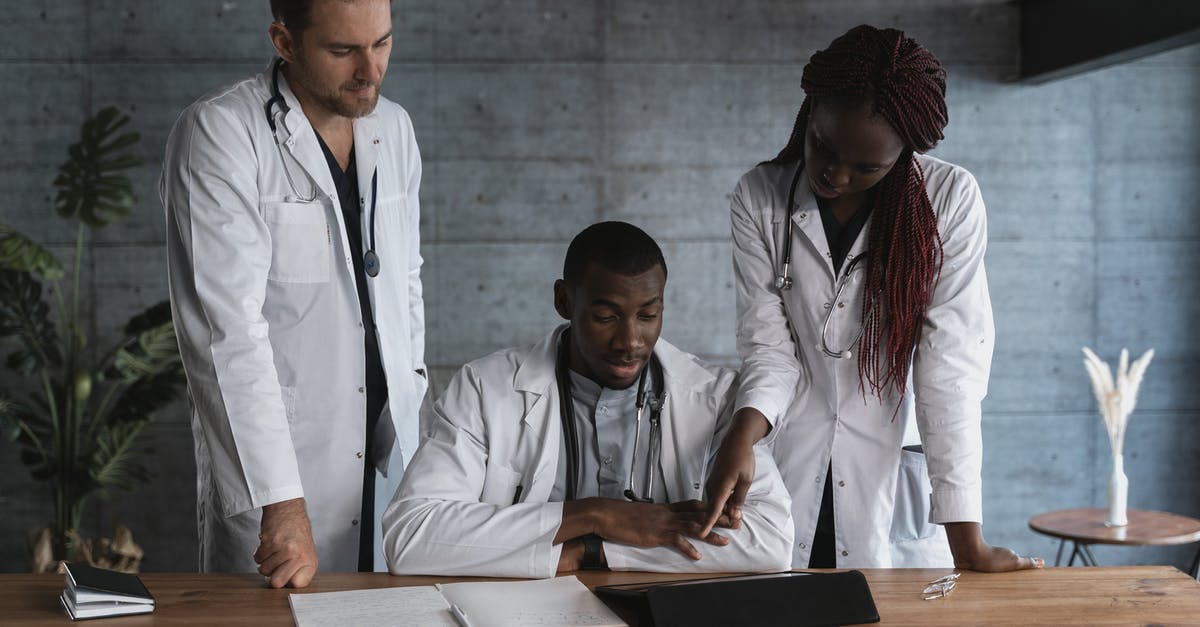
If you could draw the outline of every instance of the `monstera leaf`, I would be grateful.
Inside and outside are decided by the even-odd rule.
[[[42,287],[28,272],[0,269],[0,341],[15,339],[20,347],[8,356],[6,366],[24,375],[28,375],[46,365],[58,365],[61,361],[57,331],[49,315],[49,307],[42,299]]]
[[[58,280],[64,276],[64,270],[61,264],[54,255],[36,243],[4,224],[0,224],[0,268],[29,272],[50,280]]]
[[[137,446],[138,437],[146,423],[145,421],[115,423],[98,433],[95,439],[95,446],[91,459],[87,465],[91,484],[101,497],[108,497],[112,489],[131,489],[149,480],[150,474],[142,465],[136,462],[136,458],[141,452]]]
[[[124,217],[132,211],[135,201],[131,180],[119,172],[140,165],[141,159],[127,150],[140,139],[137,133],[116,134],[130,119],[115,108],[108,107],[83,123],[80,141],[70,146],[68,160],[60,166],[54,185],[58,190],[55,201],[56,212],[63,217],[77,216],[91,227],[100,227]]]
[[[179,345],[175,338],[175,328],[170,320],[170,308],[166,308],[166,321],[155,320],[155,316],[163,316],[163,307],[159,304],[132,320],[126,328],[136,330],[137,334],[117,352],[112,365],[103,375],[110,381],[117,380],[131,383],[169,371],[179,370]]]

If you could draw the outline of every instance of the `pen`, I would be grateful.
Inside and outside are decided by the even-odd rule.
[[[450,603],[450,612],[460,627],[472,627],[468,618],[461,608],[456,604]]]
[[[523,491],[523,485],[517,485],[512,504],[514,505],[518,503],[520,499],[521,495]]]

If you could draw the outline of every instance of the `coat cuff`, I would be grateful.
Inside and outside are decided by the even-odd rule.
[[[982,496],[980,490],[976,489],[938,490],[931,493],[931,505],[929,519],[929,523],[940,524],[959,522],[971,522],[982,523]]]

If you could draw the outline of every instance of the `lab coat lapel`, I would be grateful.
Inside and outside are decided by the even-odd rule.
[[[375,175],[379,158],[381,139],[377,131],[378,122],[377,114],[373,112],[366,116],[356,119],[353,126],[355,154],[360,206],[366,221],[363,225],[364,245],[369,246],[370,208],[374,195],[379,189],[372,190],[372,180]]]
[[[318,142],[316,134],[281,71],[279,79],[279,88],[287,106],[287,113],[280,118],[282,123],[278,128],[284,152],[289,153],[284,159],[294,159],[294,163],[286,163],[282,166],[289,168],[299,193],[306,194],[312,190],[305,185],[315,184],[318,189],[318,198],[336,198],[334,183],[326,160]]]
[[[662,416],[662,429],[663,445],[660,463],[670,500],[675,501],[700,498],[707,455],[678,455],[679,451],[707,451],[714,433],[717,407],[704,403],[709,398],[705,391],[714,378],[712,374],[698,365],[665,340],[659,339],[655,352],[663,366],[665,394]]]
[[[525,401],[525,410],[521,420],[521,427],[512,462],[513,467],[534,467],[533,475],[524,478],[527,496],[523,500],[538,502],[548,500],[557,476],[562,433],[559,415],[559,402],[555,366],[559,334],[567,327],[563,326],[551,333],[532,348],[519,365],[513,380],[514,389],[523,394]]]
[[[826,238],[817,202],[806,182],[807,178],[803,177],[796,185],[795,204],[791,211],[791,218],[795,228],[808,251],[820,260],[820,264],[827,270],[829,279],[833,280],[834,274],[831,257],[831,248]]]

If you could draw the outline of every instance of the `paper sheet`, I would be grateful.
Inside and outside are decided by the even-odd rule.
[[[363,627],[374,626],[417,625],[435,627],[458,627],[448,608],[447,603],[437,589],[431,586],[415,586],[372,589],[322,593],[293,593],[288,596],[297,627],[317,627],[353,625]]]
[[[511,627],[623,627],[627,625],[574,576],[566,576],[553,579],[509,582],[469,582],[439,585],[443,597],[463,610],[473,627],[488,627],[496,624]]]

